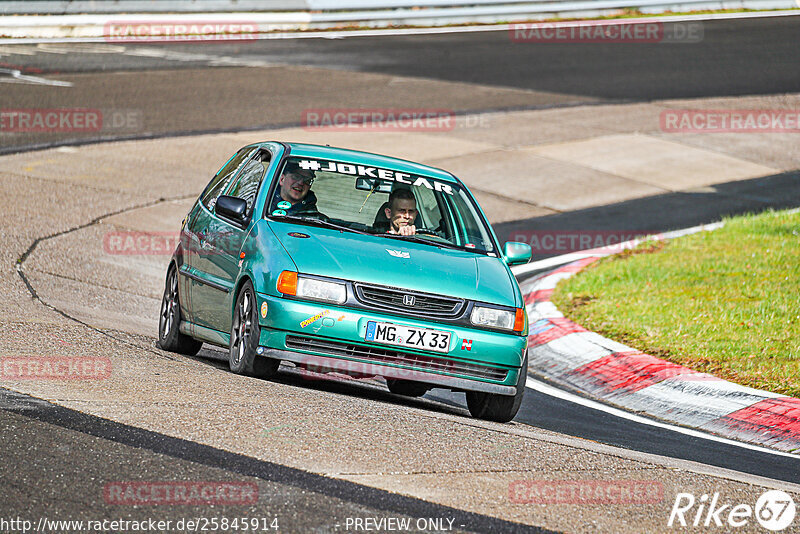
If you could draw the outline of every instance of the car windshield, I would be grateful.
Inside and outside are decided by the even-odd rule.
[[[490,232],[469,193],[457,183],[375,166],[305,157],[293,157],[285,162],[265,214],[272,218],[284,218],[306,224],[340,228],[373,235],[377,239],[406,239],[441,247],[462,249],[471,252],[494,255],[496,252]]]

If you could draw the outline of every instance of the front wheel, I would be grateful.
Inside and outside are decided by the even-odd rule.
[[[168,270],[162,302],[159,320],[159,337],[157,345],[160,349],[192,356],[197,354],[202,346],[201,342],[181,333],[179,327],[181,320],[180,304],[179,300],[177,270],[172,264]]]
[[[253,375],[266,378],[275,374],[280,364],[280,360],[257,356],[256,350],[258,346],[260,335],[260,327],[257,314],[255,292],[251,283],[247,281],[239,293],[234,310],[229,349],[229,368],[235,373]]]
[[[514,396],[510,396],[480,392],[466,392],[467,405],[472,416],[476,418],[489,420],[504,423],[511,421],[516,415],[521,404],[525,389],[528,359],[526,352],[516,385],[517,391]]]

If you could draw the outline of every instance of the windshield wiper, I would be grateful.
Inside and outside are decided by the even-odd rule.
[[[440,247],[464,251],[465,250],[472,250],[444,241],[446,242],[433,241],[413,235],[408,236],[404,236],[397,234],[383,233],[379,236],[404,240]]]
[[[342,230],[365,235],[369,235],[365,232],[351,228],[347,226],[331,222],[327,220],[311,217],[291,215],[276,216],[285,220],[289,220],[311,225],[323,227],[331,229]]]

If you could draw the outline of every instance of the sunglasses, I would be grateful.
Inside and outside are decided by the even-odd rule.
[[[314,182],[314,177],[303,176],[298,174],[292,173],[288,174],[288,175],[294,182],[300,181],[309,186],[311,186]]]

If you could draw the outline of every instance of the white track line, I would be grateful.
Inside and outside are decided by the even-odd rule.
[[[792,458],[800,459],[798,455],[720,437],[715,435],[692,429],[668,424],[644,417],[579,396],[541,382],[529,376],[526,382],[527,387],[544,394],[609,414],[613,416],[691,436],[765,453]]]
[[[0,78],[0,82],[13,83],[22,83],[40,85],[44,85],[62,87],[70,87],[74,86],[71,82],[52,80],[30,75],[23,75],[20,70],[4,68],[0,68],[0,74],[7,74],[12,78]]]

